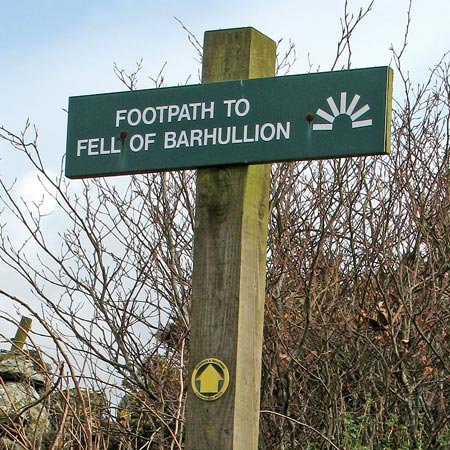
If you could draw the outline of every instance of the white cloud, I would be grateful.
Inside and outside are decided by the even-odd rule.
[[[56,192],[54,188],[48,180],[44,178],[36,172],[29,172],[18,178],[15,187],[18,197],[24,202],[30,210],[37,213],[38,211],[42,215],[47,215],[53,212],[56,206],[55,194]]]

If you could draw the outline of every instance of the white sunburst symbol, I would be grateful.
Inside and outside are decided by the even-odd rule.
[[[331,114],[319,108],[316,113],[319,116],[324,119],[327,123],[321,123],[313,124],[313,130],[317,130],[324,131],[333,129],[333,124],[336,118],[340,115],[345,115],[349,116],[352,122],[352,128],[358,128],[372,126],[372,119],[367,119],[357,120],[370,110],[370,106],[367,104],[357,109],[357,105],[361,97],[357,94],[354,95],[350,103],[347,108],[347,92],[340,92],[340,104],[338,109],[336,103],[332,97],[327,97],[327,102],[331,110]]]

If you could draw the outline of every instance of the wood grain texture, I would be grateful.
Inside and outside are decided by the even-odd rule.
[[[193,285],[191,312],[191,331],[189,361],[189,377],[198,361],[208,358],[218,358],[226,364],[230,373],[230,386],[222,397],[210,403],[198,398],[189,385],[186,408],[186,450],[256,450],[258,437],[263,317],[264,312],[266,247],[268,222],[268,206],[270,182],[270,165],[243,166],[203,169],[197,171],[196,223],[195,227]],[[210,82],[270,76],[274,75],[276,47],[274,42],[252,28],[205,32],[203,67],[203,83]]]

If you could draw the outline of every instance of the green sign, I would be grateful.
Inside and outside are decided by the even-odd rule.
[[[392,90],[392,70],[387,67],[373,68],[205,84],[177,87],[72,97],[69,102],[68,130],[66,160],[66,177],[77,178],[226,165],[314,159],[389,153],[390,117]]]

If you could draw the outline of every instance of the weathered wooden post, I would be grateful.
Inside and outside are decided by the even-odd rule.
[[[12,343],[10,351],[21,350],[23,349],[26,340],[29,332],[31,328],[32,319],[25,316],[22,316],[21,320],[17,329],[15,337],[12,339]]]
[[[0,448],[22,450],[30,448],[28,443],[35,443],[37,448],[44,434],[47,430],[48,411],[46,402],[41,399],[42,394],[47,386],[48,374],[36,359],[40,354],[24,350],[25,343],[31,328],[32,319],[27,317],[23,316],[18,327],[9,352],[5,351],[0,352],[0,423],[1,427],[0,438]],[[25,444],[27,438],[29,442]]]
[[[200,169],[197,174],[196,222],[194,244],[194,261],[189,370],[191,386],[188,392],[186,420],[186,450],[257,450],[258,436],[263,319],[265,290],[265,273],[270,175],[270,164],[261,165]],[[273,41],[252,28],[205,32],[203,63],[203,83],[231,80],[274,76],[277,45]]]

